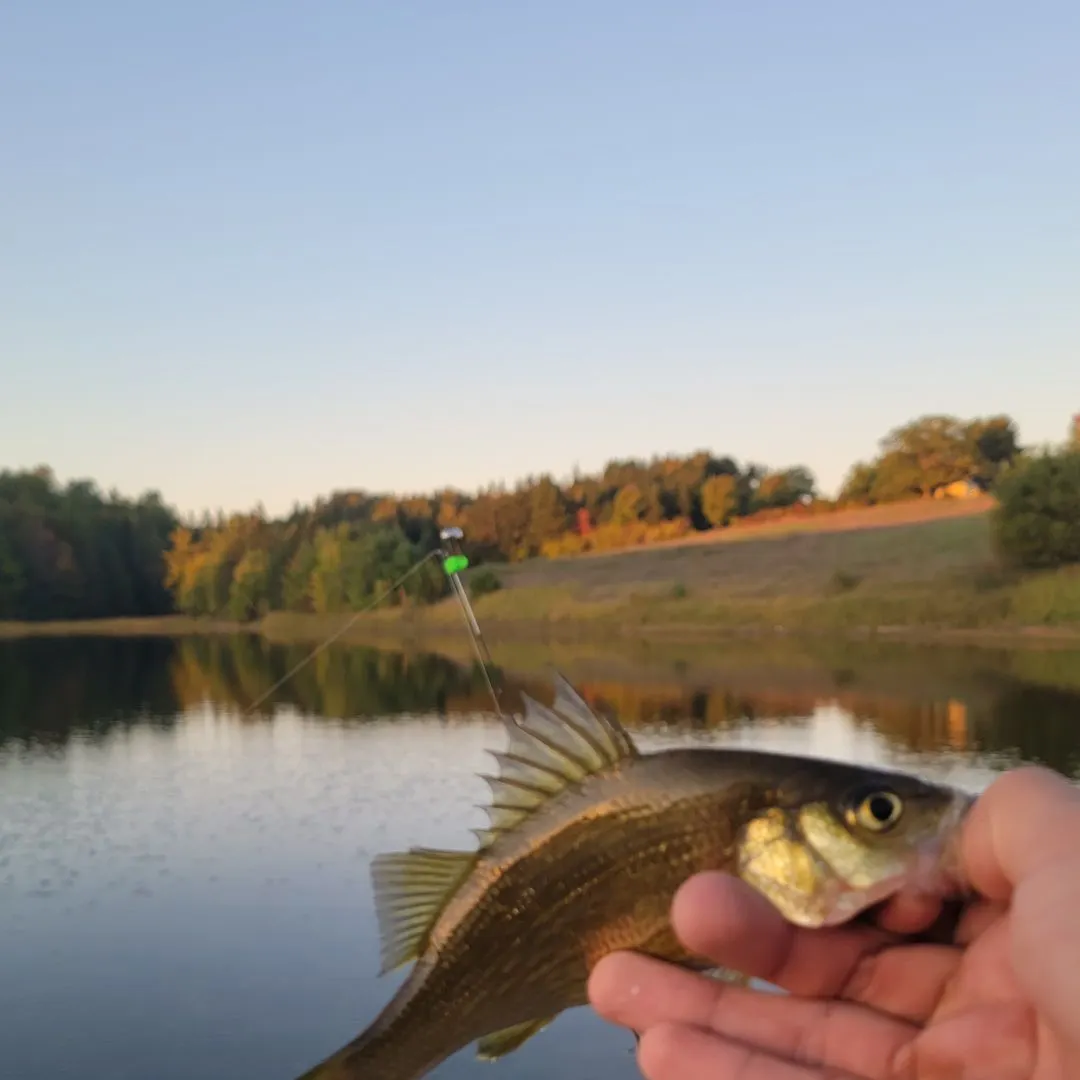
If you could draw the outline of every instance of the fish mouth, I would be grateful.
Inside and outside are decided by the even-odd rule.
[[[839,926],[849,922],[864,911],[900,892],[908,876],[902,873],[883,880],[868,888],[855,889],[846,885],[838,879],[833,881],[829,890],[832,894],[825,905],[826,914],[820,925],[824,928]]]

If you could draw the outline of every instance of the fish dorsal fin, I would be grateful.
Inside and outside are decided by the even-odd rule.
[[[420,956],[426,948],[431,928],[475,863],[477,853],[446,851],[424,848],[414,848],[406,852],[380,854],[373,860],[371,870],[380,938],[382,974]]]
[[[548,1017],[535,1020],[531,1020],[490,1034],[477,1041],[477,1058],[486,1061],[494,1061],[516,1050],[529,1039],[551,1023],[556,1018]]]
[[[484,776],[492,791],[491,803],[485,808],[489,817],[489,828],[477,831],[481,850],[488,848],[499,834],[513,828],[553,796],[590,775],[640,755],[628,733],[618,722],[596,714],[562,676],[557,676],[553,708],[547,708],[527,695],[522,695],[525,709],[521,720],[505,720],[509,738],[508,749],[502,753],[492,752],[500,767],[498,776]]]
[[[601,751],[610,757],[608,763],[614,764],[620,760],[639,756],[636,746],[628,733],[616,719],[603,717],[596,713],[564,677],[557,674],[555,678],[555,695],[553,704],[556,711],[563,714],[580,729],[585,732],[593,731],[600,737]]]

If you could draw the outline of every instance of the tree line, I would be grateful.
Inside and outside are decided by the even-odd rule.
[[[382,594],[437,545],[440,528],[460,526],[473,563],[509,561],[614,549],[791,514],[813,514],[933,495],[959,481],[993,492],[1032,455],[1021,448],[1015,422],[1003,415],[963,420],[949,416],[924,416],[887,433],[874,460],[853,465],[836,500],[822,498],[809,467],[799,464],[776,470],[703,451],[688,455],[612,461],[594,475],[577,474],[562,484],[549,475],[529,478],[511,487],[493,486],[470,495],[453,489],[417,496],[397,496],[360,490],[337,492],[275,519],[259,511],[184,521],[153,492],[134,500],[103,493],[86,480],[60,486],[49,469],[0,473],[0,619],[49,619],[182,613],[250,620],[275,610],[322,613],[352,611]],[[389,596],[387,603],[430,603],[445,595],[445,578],[431,561]]]
[[[114,493],[103,494],[89,481],[74,481],[61,488],[48,467],[21,472],[0,471],[0,619],[80,619],[165,614],[175,610],[175,599],[165,582],[165,554],[178,523],[177,515],[153,492],[131,500]]]

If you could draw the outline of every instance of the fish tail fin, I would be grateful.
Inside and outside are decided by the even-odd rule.
[[[414,1080],[423,1073],[401,1072],[391,1066],[387,1068],[385,1063],[377,1061],[377,1055],[367,1055],[361,1037],[336,1052],[295,1079],[298,1080]]]
[[[420,1064],[411,1060],[408,1051],[389,1052],[387,1047],[367,1049],[359,1040],[344,1047],[300,1076],[295,1080],[418,1080],[429,1072],[438,1062]]]
[[[453,1046],[436,1049],[416,1028],[416,1019],[407,1009],[407,1005],[417,992],[416,968],[381,1012],[363,1031],[322,1061],[299,1076],[295,1080],[418,1080],[459,1047]]]

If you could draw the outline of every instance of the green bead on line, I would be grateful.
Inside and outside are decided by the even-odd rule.
[[[448,556],[444,559],[443,564],[444,571],[448,575],[459,572],[467,568],[469,564],[468,557],[462,554]]]

